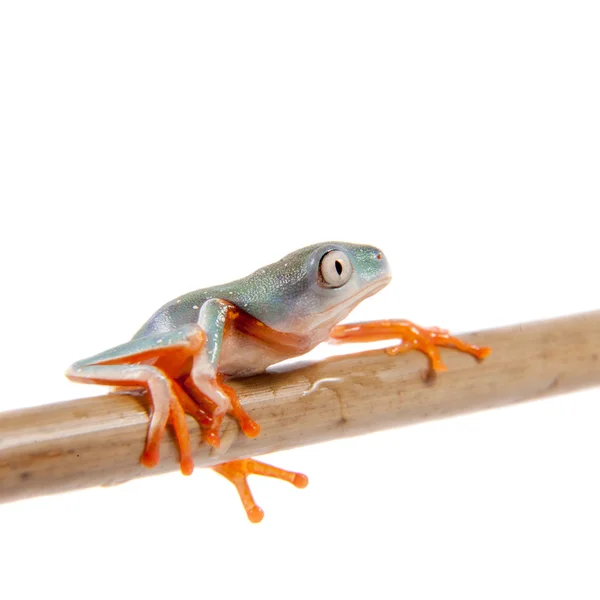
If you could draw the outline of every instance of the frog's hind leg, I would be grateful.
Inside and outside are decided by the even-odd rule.
[[[308,484],[308,478],[302,474],[288,471],[251,459],[243,459],[227,462],[211,468],[223,476],[235,485],[249,520],[254,523],[258,523],[263,519],[264,513],[262,509],[256,505],[247,481],[247,477],[253,474],[276,478],[292,483],[296,488],[305,488]]]
[[[173,383],[165,373],[153,366],[141,364],[117,364],[113,365],[92,365],[76,367],[73,374],[69,373],[69,378],[78,381],[86,381],[90,383],[127,386],[139,386],[147,389],[152,401],[152,408],[145,449],[140,460],[145,466],[152,467],[159,463],[159,447],[166,425],[173,409],[175,413],[176,428],[179,434],[178,438],[183,437],[181,463],[182,472],[188,473],[192,471],[189,436],[187,429],[183,434],[180,414],[183,410],[176,393],[173,388]]]
[[[141,458],[142,464],[149,467],[155,466],[159,461],[159,449],[161,440],[168,421],[173,425],[180,450],[181,458],[180,464],[182,473],[189,475],[193,470],[189,433],[185,419],[184,408],[191,408],[194,404],[175,379],[185,364],[198,350],[204,343],[205,335],[197,326],[186,326],[165,336],[155,335],[137,339],[90,358],[75,363],[65,372],[68,378],[75,381],[107,385],[130,386],[143,387],[147,389],[152,403],[152,407],[145,448]],[[201,411],[196,416],[203,416]]]

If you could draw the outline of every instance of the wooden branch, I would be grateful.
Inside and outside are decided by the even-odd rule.
[[[194,455],[197,466],[207,466],[235,458],[255,456],[274,451],[525,401],[600,384],[600,311],[482,332],[463,337],[468,341],[493,347],[493,354],[480,365],[469,356],[450,350],[441,350],[449,370],[431,381],[424,377],[426,359],[418,351],[392,357],[380,350],[334,358],[285,372],[252,377],[232,383],[251,414],[262,427],[262,433],[255,441],[244,437],[230,419],[224,424],[222,448],[217,452],[201,442],[197,422],[188,417],[191,435],[197,445]],[[5,502],[34,496],[117,482],[178,469],[178,453],[170,431],[162,443],[160,465],[150,471],[139,464],[148,422],[144,395],[113,393],[105,396],[88,398],[0,414],[0,502]]]

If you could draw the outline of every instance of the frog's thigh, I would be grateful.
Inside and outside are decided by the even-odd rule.
[[[158,333],[139,338],[135,338],[127,342],[95,355],[78,361],[72,365],[66,373],[67,377],[85,382],[87,378],[81,374],[81,367],[95,365],[111,365],[146,361],[155,358],[182,353],[188,356],[195,354],[202,346],[205,338],[204,333],[196,324],[189,324],[167,333]]]

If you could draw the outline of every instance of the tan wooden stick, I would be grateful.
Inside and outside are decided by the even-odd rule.
[[[257,376],[232,383],[250,413],[262,427],[261,435],[253,441],[242,435],[232,420],[224,423],[222,448],[217,452],[201,442],[198,426],[192,418],[187,419],[196,448],[194,455],[197,466],[207,466],[240,457],[255,456],[274,451],[525,401],[600,384],[600,311],[482,332],[464,336],[464,340],[493,347],[493,354],[480,365],[471,357],[452,350],[441,350],[449,370],[432,379],[426,377],[426,358],[417,351],[393,357],[380,350],[334,358],[285,372]],[[178,469],[178,453],[171,432],[163,440],[160,465],[150,471],[139,464],[148,422],[145,396],[115,392],[105,396],[88,398],[0,414],[0,501],[4,502],[45,494],[117,482]]]

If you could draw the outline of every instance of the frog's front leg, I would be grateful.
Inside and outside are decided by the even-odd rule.
[[[140,462],[149,467],[154,466],[159,462],[160,442],[168,421],[172,422],[180,449],[181,459],[180,464],[182,473],[189,475],[193,470],[189,433],[185,419],[184,408],[204,424],[210,423],[210,419],[194,403],[176,381],[186,363],[204,344],[205,334],[197,325],[191,324],[166,334],[155,334],[134,340],[73,364],[66,372],[66,376],[73,381],[106,385],[146,387],[152,404],[152,408],[146,443]]]
[[[491,353],[491,349],[487,347],[481,347],[464,342],[447,331],[436,327],[430,328],[424,328],[406,320],[382,320],[376,321],[352,324],[344,324],[335,326],[330,333],[330,341],[334,343],[342,342],[368,342],[398,339],[401,343],[387,349],[388,354],[393,355],[413,349],[419,350],[428,356],[432,371],[445,371],[446,367],[439,354],[438,347],[450,347],[469,354],[481,360]]]
[[[212,423],[205,435],[205,440],[210,444],[218,448],[220,443],[219,430],[224,417],[227,412],[231,412],[238,422],[243,432],[250,437],[256,437],[260,431],[259,425],[252,420],[242,407],[234,390],[224,383],[224,378],[219,372],[219,363],[222,351],[224,339],[228,329],[233,326],[233,322],[238,312],[235,306],[228,302],[220,299],[215,298],[207,301],[201,307],[198,319],[198,325],[206,334],[206,342],[195,356],[189,378],[186,381],[186,387],[197,402],[202,403],[204,399],[194,392],[198,392],[212,403]]]

